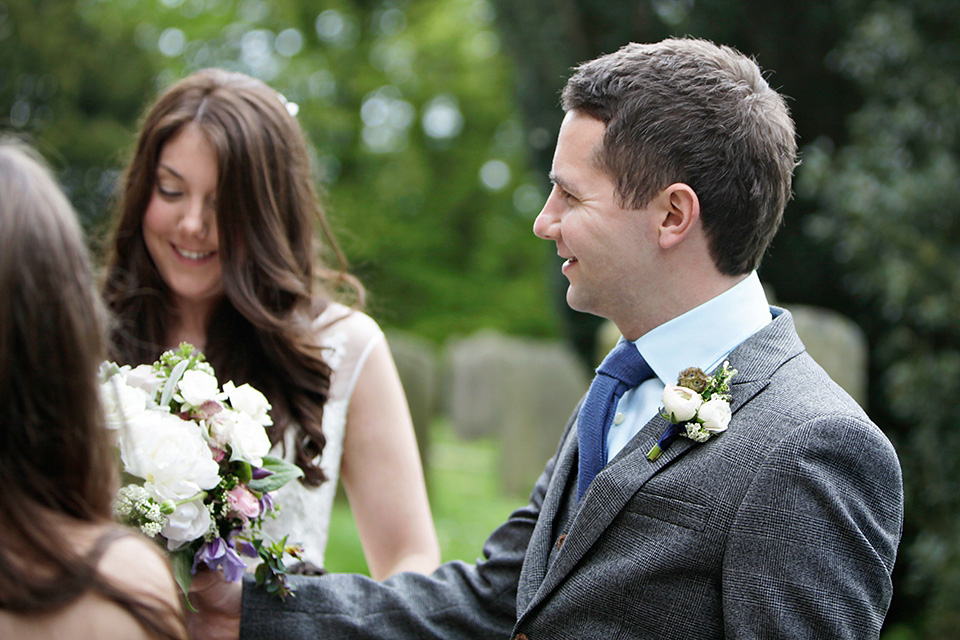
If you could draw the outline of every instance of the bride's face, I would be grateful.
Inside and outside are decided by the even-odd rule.
[[[154,189],[143,219],[143,236],[149,253],[180,311],[193,313],[213,307],[223,294],[218,241],[216,206],[218,163],[213,148],[197,126],[190,124],[165,143],[160,153]]]

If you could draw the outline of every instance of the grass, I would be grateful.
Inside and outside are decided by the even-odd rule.
[[[480,556],[483,543],[487,537],[512,511],[527,501],[523,498],[505,496],[500,488],[497,472],[499,445],[494,439],[464,441],[458,438],[447,420],[439,419],[431,425],[428,464],[426,471],[429,497],[444,562],[456,559],[472,562]],[[329,571],[369,574],[349,506],[341,490],[337,496],[331,517],[329,540],[325,558],[326,567]]]

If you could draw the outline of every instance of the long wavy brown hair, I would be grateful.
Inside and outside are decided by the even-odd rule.
[[[318,460],[326,441],[321,429],[323,408],[328,397],[331,371],[316,340],[312,321],[326,305],[333,291],[353,289],[360,306],[364,289],[347,273],[345,260],[326,219],[314,185],[305,136],[280,94],[260,81],[240,73],[207,68],[174,84],[147,110],[133,155],[120,187],[116,223],[103,291],[104,299],[118,320],[112,332],[112,356],[127,364],[152,363],[167,345],[166,341],[174,318],[168,289],[150,257],[143,236],[142,219],[155,189],[158,160],[164,144],[189,124],[198,127],[214,149],[218,162],[216,212],[222,277],[225,295],[210,320],[204,352],[220,379],[252,384],[265,394],[273,406],[272,442],[281,441],[286,430],[295,427],[295,461],[305,472],[304,482],[315,486],[325,479]],[[326,268],[327,260],[336,263],[337,269]],[[318,230],[326,242],[318,242]]]
[[[21,613],[54,612],[93,590],[124,608],[156,637],[186,638],[180,611],[169,611],[162,601],[123,592],[97,571],[97,562],[119,526],[84,555],[65,537],[63,523],[79,527],[94,525],[111,532],[111,502],[117,478],[99,399],[98,368],[105,355],[105,310],[96,291],[83,237],[73,210],[38,156],[28,147],[11,139],[0,141],[0,318],[0,463],[0,513],[4,514],[0,535],[0,608]]]

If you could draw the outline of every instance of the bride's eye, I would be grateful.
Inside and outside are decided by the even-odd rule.
[[[165,187],[159,182],[156,187],[157,191],[162,197],[169,198],[175,198],[183,194],[181,192],[173,188]]]

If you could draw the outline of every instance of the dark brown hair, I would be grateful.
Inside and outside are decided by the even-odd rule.
[[[795,129],[783,97],[769,86],[756,62],[731,48],[696,39],[668,39],[655,44],[629,44],[614,52],[578,66],[562,91],[563,110],[574,110],[599,120],[607,126],[596,161],[613,178],[622,201],[637,209],[646,206],[660,190],[675,182],[687,183],[697,193],[711,257],[721,273],[738,276],[756,269],[779,226],[791,191],[792,172],[796,164]]]
[[[58,610],[92,589],[123,607],[154,635],[170,638],[186,637],[178,612],[165,611],[161,601],[151,602],[122,591],[97,571],[97,563],[108,541],[103,539],[89,555],[78,554],[54,519],[62,517],[68,522],[109,526],[116,473],[99,398],[98,368],[105,354],[105,311],[94,287],[85,244],[73,210],[42,162],[30,148],[9,139],[0,141],[0,318],[0,407],[0,510],[4,515],[4,526],[0,528],[0,608],[26,613]]]
[[[209,69],[194,73],[167,89],[147,111],[133,155],[121,186],[116,226],[103,294],[118,321],[112,333],[113,357],[127,364],[154,362],[165,346],[172,317],[167,288],[149,255],[142,233],[142,219],[156,186],[157,163],[164,144],[189,125],[197,127],[213,148],[218,160],[217,223],[224,296],[208,325],[205,353],[220,379],[251,384],[261,390],[273,404],[271,438],[276,443],[293,424],[300,424],[295,439],[296,463],[305,471],[305,483],[317,485],[324,479],[318,458],[326,442],[321,429],[322,412],[329,393],[330,372],[310,324],[329,299],[328,287],[352,287],[362,300],[363,288],[346,273],[345,261],[326,220],[314,186],[305,138],[295,118],[288,113],[282,96],[260,81],[240,73]],[[339,269],[325,268],[319,251],[330,252]],[[323,233],[325,245],[316,242],[316,228]]]

